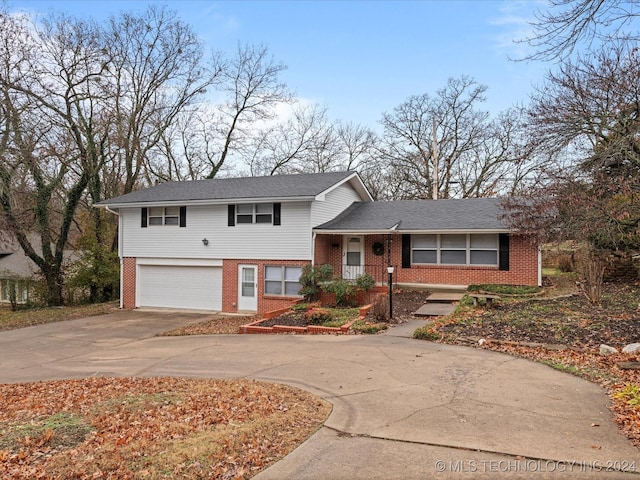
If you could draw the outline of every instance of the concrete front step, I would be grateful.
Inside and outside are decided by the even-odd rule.
[[[442,291],[440,292],[435,292],[427,297],[427,302],[457,302],[461,300],[465,294],[464,292],[446,292]]]
[[[457,306],[450,303],[427,303],[419,308],[413,315],[417,317],[436,316],[448,315],[454,312]]]

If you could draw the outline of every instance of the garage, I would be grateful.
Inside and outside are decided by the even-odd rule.
[[[222,307],[222,268],[209,266],[143,265],[139,265],[137,279],[138,307],[157,307],[187,309],[211,310],[220,311]]]

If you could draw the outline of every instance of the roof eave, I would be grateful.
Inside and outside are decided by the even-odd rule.
[[[363,201],[373,201],[373,198],[364,184],[357,173],[356,171],[351,174],[340,181],[335,183],[328,188],[316,195],[314,199],[322,201],[327,194],[347,182],[352,182],[352,186],[356,191],[359,195]],[[351,181],[355,179],[355,183]]]
[[[319,229],[317,228],[312,230],[319,234],[361,235],[366,234],[452,234],[472,233],[481,234],[488,234],[511,233],[513,232],[507,228],[501,229],[476,229],[472,228],[452,229],[431,229],[427,230],[423,229]]]
[[[266,197],[215,199],[191,200],[177,200],[155,201],[122,202],[112,203],[102,203],[92,205],[97,208],[108,208],[115,209],[120,208],[143,207],[168,206],[211,205],[220,205],[250,203],[287,203],[305,201],[312,201],[316,198],[312,196],[300,196],[296,197]]]

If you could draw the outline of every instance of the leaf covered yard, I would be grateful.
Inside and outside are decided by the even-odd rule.
[[[171,378],[88,378],[90,379],[0,385],[0,478],[130,479],[135,478],[220,478],[239,479],[250,478],[291,451],[320,427],[330,412],[330,404],[307,393],[290,387],[250,381],[202,380]]]

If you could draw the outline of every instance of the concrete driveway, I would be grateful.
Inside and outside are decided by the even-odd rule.
[[[400,329],[380,336],[269,336],[235,335],[179,337],[154,337],[155,333],[204,319],[200,314],[172,312],[124,312],[0,333],[0,383],[95,376],[172,376],[226,378],[249,378],[284,383],[306,389],[330,401],[335,406],[324,427],[293,453],[258,476],[258,480],[292,478],[298,479],[481,478],[630,478],[618,470],[640,472],[640,452],[619,433],[607,408],[608,398],[598,386],[539,364],[492,352],[413,340],[396,334]]]

